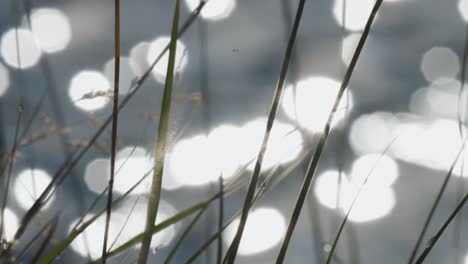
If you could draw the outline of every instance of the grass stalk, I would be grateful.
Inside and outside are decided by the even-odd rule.
[[[277,84],[270,112],[268,118],[262,144],[260,149],[258,155],[246,196],[238,228],[235,236],[227,252],[223,263],[227,263],[229,264],[234,263],[248,216],[253,199],[256,187],[260,173],[263,159],[267,146],[271,130],[275,119],[288,70],[288,68],[291,58],[293,49],[302,15],[305,3],[305,0],[301,0],[298,6],[292,30],[282,64],[279,80]]]
[[[55,190],[56,185],[59,185],[73,168],[77,165],[82,158],[105,130],[106,127],[111,123],[112,115],[106,119],[102,125],[91,138],[84,148],[77,153],[66,160],[60,167],[54,175],[52,180],[32,206],[26,213],[21,221],[18,229],[14,236],[16,241],[22,235],[33,218],[39,212],[43,205],[46,198],[50,196]],[[144,74],[135,82],[131,84],[130,93],[124,97],[119,106],[119,111],[121,111],[141,88],[144,82],[147,80],[155,66],[169,49],[169,43],[161,52]],[[191,14],[182,26],[178,32],[178,37],[182,36],[193,23],[198,16],[208,0],[201,2],[195,10]]]
[[[148,202],[145,229],[138,258],[138,263],[143,264],[147,262],[152,238],[152,233],[158,210],[161,193],[161,187],[165,161],[167,138],[169,127],[169,119],[172,97],[175,64],[175,60],[177,44],[177,33],[179,21],[179,12],[180,14],[179,0],[176,0],[175,5],[175,9],[173,19],[168,62],[163,99],[160,113],[158,133],[155,146],[155,167],[153,173],[153,177]]]
[[[102,253],[102,259],[104,264],[106,263],[107,257],[107,251],[108,235],[111,217],[111,210],[113,191],[115,168],[116,144],[118,121],[119,90],[120,60],[120,0],[115,0],[114,3],[114,94],[113,99],[112,122],[111,156],[110,167],[110,175],[106,209],[106,215],[104,235]]]
[[[320,137],[319,142],[316,148],[312,159],[309,166],[295,206],[294,207],[293,213],[290,221],[277,258],[276,263],[283,263],[289,243],[298,220],[303,206],[319,163],[319,161],[330,131],[334,113],[337,111],[339,103],[350,80],[360,54],[365,43],[374,19],[381,5],[382,0],[377,0],[367,21],[365,28],[354,53],[335,101],[326,123],[325,127]]]
[[[437,195],[432,205],[428,215],[426,218],[422,229],[418,236],[417,240],[413,248],[409,259],[407,264],[412,264],[417,254],[425,235],[433,217],[448,184],[450,180],[454,169],[459,159],[463,154],[467,139],[465,139],[455,159],[452,163],[450,168],[446,175]]]

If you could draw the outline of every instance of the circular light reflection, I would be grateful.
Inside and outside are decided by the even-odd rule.
[[[393,139],[393,135],[392,131],[393,127],[397,121],[393,115],[389,113],[379,112],[362,115],[353,121],[351,127],[349,134],[349,142],[354,152],[359,154],[372,153],[382,153],[388,146]]]
[[[73,77],[70,83],[69,95],[74,105],[79,108],[86,111],[94,111],[104,107],[110,100],[109,97],[112,93],[112,89],[109,82],[105,76],[101,72],[85,70],[80,72]]]
[[[290,118],[297,121],[299,124],[312,132],[320,132],[323,130],[336,98],[341,85],[338,81],[324,77],[312,77],[307,79],[299,81],[297,84],[295,96],[293,86],[288,86],[285,91],[282,101],[283,109]],[[346,116],[347,110],[352,108],[352,94],[345,93],[340,102],[337,111],[334,115],[332,125],[335,126]]]
[[[202,18],[209,20],[218,20],[223,19],[229,16],[235,8],[236,4],[236,0],[218,0],[214,1],[208,1],[203,8],[201,12]],[[186,3],[190,11],[193,12],[199,5],[201,1],[199,0],[185,0]]]
[[[346,175],[335,170],[327,171],[320,175],[314,189],[315,194],[321,204],[331,209],[335,209],[339,208],[342,213],[347,213],[355,198],[356,200],[349,216],[349,220],[356,222],[366,222],[379,219],[390,213],[395,204],[395,196],[392,188],[374,184],[366,185],[360,190],[362,183],[357,183],[353,181],[349,181]]]
[[[261,145],[266,126],[266,119],[260,118],[248,123],[241,127],[229,125],[222,125],[214,129],[207,135],[198,135],[179,141],[172,149],[168,155],[168,170],[170,175],[171,181],[178,182],[178,187],[183,185],[194,186],[202,185],[217,181],[221,175],[225,179],[231,177],[241,168],[245,165],[250,165],[246,168],[252,170]],[[276,121],[270,134],[270,138],[263,162],[262,169],[268,169],[278,164],[283,164],[294,160],[301,153],[303,141],[301,134],[291,125]]]
[[[2,37],[0,45],[1,54],[5,62],[10,66],[14,68],[21,68],[26,69],[35,66],[38,62],[41,56],[41,51],[36,43],[34,36],[28,29],[20,28],[17,30],[13,28],[6,31]],[[19,47],[19,52],[17,50],[17,43]],[[19,53],[19,62],[18,59],[18,53]],[[17,36],[18,38],[18,44],[17,41]]]
[[[359,31],[363,30],[365,26],[376,0],[345,0],[335,0],[333,8],[333,13],[335,18],[337,22],[341,25],[345,24],[345,27],[349,30],[355,31]],[[343,19],[343,8],[345,2],[345,9],[344,22]]]
[[[147,60],[150,43],[146,42],[142,42],[140,43],[139,43],[131,49],[130,54],[130,65],[132,69],[134,74],[137,76],[142,76],[149,67]]]
[[[87,186],[90,190],[96,193],[100,193],[104,191],[108,184],[109,178],[109,159],[95,159],[88,164],[85,170],[85,174],[84,179]]]
[[[71,39],[71,27],[67,16],[60,10],[53,8],[42,8],[33,11],[31,15],[31,25],[32,31],[41,49],[45,52],[52,53],[64,50],[68,45]]]
[[[271,168],[278,164],[282,164],[290,162],[297,158],[302,150],[303,141],[302,136],[298,130],[293,126],[279,121],[275,121],[271,130],[269,140],[262,164],[262,168],[263,170]],[[248,123],[242,128],[240,141],[245,152],[243,162],[241,163],[245,164],[256,159],[262,144],[267,122],[267,118],[259,118]],[[256,162],[251,162],[247,169],[253,170]]]
[[[138,200],[132,199],[124,203],[124,206],[115,211],[115,215],[120,219],[125,219],[126,223],[122,221],[116,224],[119,230],[123,228],[123,230],[116,244],[118,246],[123,244],[137,235],[144,232],[144,224],[142,224],[142,219],[146,219],[147,209],[147,199],[139,198]],[[175,226],[171,225],[158,232],[158,233],[152,236],[151,247],[154,248],[160,248],[169,244],[175,235]],[[175,215],[176,211],[171,205],[164,201],[160,201],[157,217],[155,224],[158,224]],[[141,247],[138,243],[135,247]]]
[[[164,49],[170,42],[170,38],[165,36],[158,38],[151,43],[148,50],[147,55],[146,61],[148,65],[151,65],[154,61]],[[167,70],[169,58],[169,52],[166,52],[155,66],[152,73],[158,82],[164,83],[165,81]],[[175,60],[175,71],[180,70],[182,71],[186,66],[188,62],[186,47],[180,40],[177,40],[177,44]]]
[[[45,171],[41,169],[25,169],[19,173],[15,181],[14,188],[15,199],[18,203],[22,209],[29,209],[50,183],[52,179],[50,175]],[[48,208],[55,197],[53,195],[49,200],[49,202],[45,204],[44,208]]]
[[[242,239],[240,243],[238,251],[240,255],[250,255],[257,254],[272,248],[280,243],[284,235],[286,228],[286,223],[283,215],[277,210],[273,208],[259,208],[254,210],[249,214],[244,231]],[[235,236],[239,223],[239,218],[229,225],[223,237],[225,244],[229,245]]]
[[[461,16],[465,22],[468,22],[468,0],[459,0],[458,7],[458,11],[459,11]]]
[[[124,94],[128,93],[128,92],[131,87],[132,82],[136,76],[133,72],[131,65],[130,59],[125,57],[121,57],[120,60],[119,83],[119,94]],[[104,73],[111,84],[111,87],[114,87],[114,73],[115,61],[113,57],[112,59],[105,64],[104,69]]]
[[[0,97],[4,95],[7,91],[9,87],[10,83],[10,78],[8,69],[2,64],[0,62]]]
[[[399,175],[398,166],[397,162],[392,158],[386,155],[378,154],[368,154],[358,158],[358,159],[353,162],[351,173],[351,178],[354,183],[358,185],[362,185],[368,177],[367,185],[371,186],[384,187],[389,187],[395,182]]]
[[[115,191],[121,193],[125,193],[131,188],[145,175],[151,172],[154,165],[154,161],[151,155],[148,155],[145,149],[141,147],[134,148],[132,147],[126,147],[118,152],[116,155],[115,168],[116,170],[114,186]],[[151,177],[146,177],[132,192],[132,194],[142,194],[149,193],[151,185]],[[109,162],[107,166],[111,166]],[[110,171],[110,167],[106,170]]]
[[[79,235],[75,238],[71,244],[71,249],[81,256],[86,257],[89,255],[92,259],[96,259],[102,256],[102,245],[98,246],[97,245],[96,241],[102,241],[104,236],[105,224],[105,214],[102,214]],[[119,231],[120,225],[124,220],[118,216],[113,214],[111,220],[109,227],[108,240],[111,243],[108,243],[108,250],[116,237]],[[68,231],[71,232],[73,227],[75,226],[78,220],[74,220],[70,225]],[[87,221],[94,216],[89,214],[83,221]]]
[[[421,70],[424,76],[427,80],[431,82],[441,78],[454,78],[459,72],[460,65],[459,64],[459,58],[451,49],[443,47],[434,47],[424,53],[421,63]]]

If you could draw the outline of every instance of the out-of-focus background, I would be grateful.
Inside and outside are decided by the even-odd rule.
[[[358,197],[335,253],[334,263],[406,263],[444,179],[467,134],[468,88],[461,84],[468,13],[468,0],[384,0],[335,118],[331,134],[286,257],[286,263],[323,263],[343,217],[358,192]],[[298,0],[209,0],[199,17],[178,41],[176,61],[176,79],[171,120],[170,136],[158,222],[216,193],[219,188],[218,179],[221,174],[225,183],[249,178],[253,166],[248,164],[258,153]],[[5,239],[11,239],[21,218],[49,182],[68,154],[83,147],[110,113],[112,105],[114,28],[113,1],[24,0],[0,2],[0,94],[1,124],[0,145],[3,161],[12,148],[20,98],[24,108],[19,134],[21,139],[12,171],[11,193],[5,213]],[[273,263],[286,228],[310,158],[373,5],[374,0],[314,0],[306,3],[285,89],[263,167],[262,179],[271,173],[274,179],[253,207],[239,251],[237,263]],[[151,76],[119,115],[116,195],[124,193],[153,166],[152,154],[167,66],[167,54],[151,72]],[[169,41],[174,3],[162,0],[122,1],[121,99],[129,92],[128,87],[141,76]],[[80,216],[105,187],[109,178],[110,132],[105,132],[69,175],[28,229],[18,248],[28,241],[46,220],[61,212],[53,242],[63,239]],[[150,182],[148,178],[113,212],[110,236],[117,246],[143,230]],[[449,227],[425,262],[468,264],[468,216],[465,208]],[[446,190],[428,228],[423,244],[435,233],[468,190],[464,153],[456,164]],[[84,263],[101,255],[104,218],[93,225],[56,259],[55,263]],[[218,228],[218,210],[215,202],[204,215],[177,253],[172,263],[184,263]],[[165,230],[153,239],[150,263],[162,262],[189,222],[187,220]],[[229,220],[243,205],[245,187],[225,197],[225,221]],[[196,263],[216,263],[216,248],[214,244],[197,259]],[[198,0],[183,0],[181,8],[181,24],[198,4]],[[128,263],[135,260],[139,248],[134,248],[110,261]],[[222,236],[225,251],[235,232],[235,221]],[[21,259],[26,263],[34,256],[32,250]],[[358,191],[368,175],[369,179],[362,191]],[[33,116],[32,126],[26,131],[28,120]],[[246,172],[237,174],[245,166]]]

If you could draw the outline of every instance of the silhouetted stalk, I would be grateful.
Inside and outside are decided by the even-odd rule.
[[[377,0],[372,10],[355,52],[353,56],[337,96],[331,111],[328,117],[324,130],[321,135],[320,139],[310,164],[300,192],[289,224],[276,261],[276,264],[283,263],[289,243],[298,220],[305,200],[309,190],[323,150],[329,134],[334,113],[337,111],[339,103],[349,82],[358,59],[368,35],[375,16],[383,0]]]

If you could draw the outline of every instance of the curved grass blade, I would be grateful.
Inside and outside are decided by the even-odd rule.
[[[301,0],[298,7],[293,27],[282,64],[279,80],[277,84],[271,108],[268,118],[265,133],[263,137],[263,141],[260,149],[258,155],[246,196],[243,207],[239,225],[235,236],[227,252],[223,263],[227,263],[229,264],[234,263],[248,216],[253,199],[256,187],[260,173],[263,159],[266,149],[273,124],[275,119],[284,85],[293,49],[302,15],[302,12],[304,8],[305,0]]]
[[[177,214],[154,226],[151,231],[153,235],[178,222],[182,220],[191,215],[197,211],[209,206],[209,204],[218,198],[219,194],[216,195],[206,200],[196,204],[185,210]],[[144,233],[140,233],[129,240],[120,246],[115,249],[108,252],[108,257],[116,255],[124,251],[129,248],[141,243]],[[101,263],[101,259],[97,259],[94,263]]]
[[[367,182],[372,173],[382,158],[388,151],[395,141],[396,139],[395,137],[381,154],[378,160],[377,160],[372,168],[367,175],[364,181],[357,192],[344,217],[340,226],[337,234],[334,240],[330,251],[326,261],[326,264],[330,264],[332,260],[337,245],[342,232],[345,226],[353,208],[359,196]],[[336,200],[339,201],[339,199]]]
[[[435,236],[434,236],[428,241],[424,250],[420,256],[418,258],[415,263],[416,264],[422,264],[430,252],[444,232],[448,226],[453,220],[455,217],[461,210],[464,206],[468,200],[468,192],[463,199],[457,206],[454,211],[453,211],[449,217],[438,231]]]
[[[171,261],[177,251],[182,243],[188,235],[208,207],[203,207],[197,214],[194,218],[186,228],[171,250],[166,259],[164,262],[166,264],[171,263]]]
[[[283,263],[289,243],[298,220],[313,179],[323,150],[329,134],[333,117],[338,108],[339,103],[350,80],[354,69],[360,54],[365,43],[374,19],[380,7],[383,0],[377,0],[371,12],[359,42],[354,53],[335,101],[326,123],[325,127],[321,135],[308,169],[292,215],[276,261],[277,264]]]
[[[22,220],[18,229],[14,237],[15,241],[22,235],[32,219],[39,211],[42,207],[46,198],[50,196],[55,190],[55,186],[60,184],[68,174],[78,163],[85,154],[97,140],[104,131],[106,127],[110,124],[112,116],[109,116],[102,125],[91,138],[87,144],[80,152],[75,155],[70,156],[60,167],[54,175],[53,179],[41,194],[30,209],[26,212],[25,216]],[[155,66],[158,63],[169,48],[168,44],[160,53],[148,69],[136,82],[132,83],[127,96],[122,101],[119,106],[119,110],[120,112],[141,88],[144,82],[147,80]],[[178,37],[182,36],[193,23],[198,16],[205,5],[209,0],[201,2],[195,10],[191,14],[179,31],[178,33]]]
[[[441,187],[432,205],[428,215],[425,220],[423,227],[414,246],[410,257],[408,263],[409,264],[413,263],[414,259],[415,259],[420,246],[429,226],[435,212],[443,195],[448,184],[450,180],[454,169],[465,148],[466,142],[468,139],[467,137],[463,142],[462,146],[457,154],[456,158],[452,163],[450,168],[446,175]]]
[[[169,127],[169,118],[172,98],[172,94],[174,77],[175,61],[177,42],[177,34],[179,19],[180,8],[179,7],[179,0],[176,0],[173,20],[169,54],[164,91],[161,109],[161,114],[159,120],[159,125],[155,148],[155,165],[147,209],[146,224],[140,251],[138,258],[138,263],[143,264],[147,262],[152,238],[152,232],[158,211],[161,192],[162,177],[163,175],[166,150],[166,144]]]
[[[120,0],[115,0],[114,3],[114,94],[113,99],[112,122],[111,156],[110,169],[110,176],[107,200],[106,211],[106,217],[104,235],[103,243],[102,254],[103,263],[105,264],[107,259],[107,250],[108,236],[111,217],[111,210],[113,191],[115,168],[116,144],[118,121],[119,88],[120,60]]]

